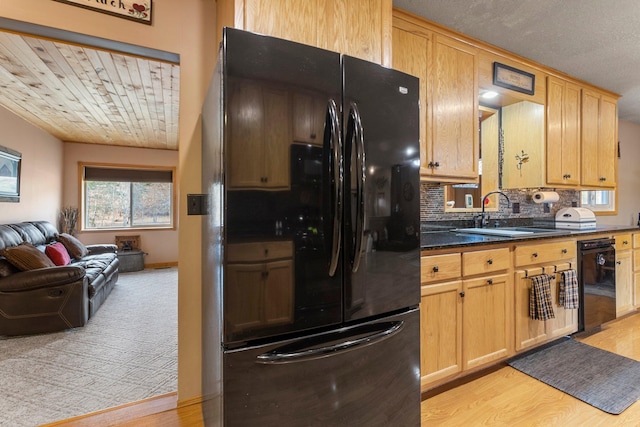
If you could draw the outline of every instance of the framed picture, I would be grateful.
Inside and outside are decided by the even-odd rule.
[[[122,0],[114,1],[98,0],[89,2],[88,0],[53,0],[58,2],[81,7],[87,9],[92,10],[127,19],[149,25],[152,25],[152,0]]]
[[[494,61],[494,70],[493,81],[494,85],[530,95],[534,95],[535,87],[535,75]]]
[[[118,248],[118,252],[136,251],[140,250],[140,235],[132,235],[128,236],[115,236],[115,243]]]
[[[0,146],[0,202],[19,202],[20,198],[20,175],[22,158],[21,153],[5,147]]]

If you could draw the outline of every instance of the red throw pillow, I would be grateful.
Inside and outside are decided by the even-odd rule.
[[[70,255],[63,244],[59,242],[57,242],[46,246],[45,250],[45,254],[53,261],[55,265],[59,266],[63,266],[68,265],[71,261]]]

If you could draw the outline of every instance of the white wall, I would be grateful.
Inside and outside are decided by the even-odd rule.
[[[91,144],[64,143],[64,177],[63,206],[69,206],[80,207],[80,187],[81,183],[78,174],[78,162],[89,162],[143,166],[165,166],[178,168],[178,152],[174,151],[107,146]],[[144,260],[145,265],[151,265],[174,264],[178,262],[178,229],[166,230],[107,231],[78,232],[78,237],[84,244],[115,243],[115,235],[141,235],[141,248],[146,254]],[[176,188],[176,200],[180,199],[179,188]],[[179,222],[176,217],[175,223]]]
[[[27,122],[4,108],[0,107],[0,124],[1,134],[0,145],[20,152],[22,156],[20,187],[20,199],[19,203],[7,202],[0,202],[0,224],[34,220],[47,220],[56,225],[58,211],[62,200],[62,169],[63,145],[61,141]]]
[[[618,139],[620,143],[621,156],[618,160],[618,215],[598,215],[597,220],[598,224],[623,225],[636,225],[640,211],[640,124],[635,123],[619,119]]]

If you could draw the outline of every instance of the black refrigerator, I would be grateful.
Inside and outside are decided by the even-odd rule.
[[[246,426],[420,426],[420,380],[419,141],[418,78],[349,56],[284,40],[228,28],[224,30],[219,58],[202,111],[203,148],[202,165],[205,214],[203,218],[203,406],[206,425]]]

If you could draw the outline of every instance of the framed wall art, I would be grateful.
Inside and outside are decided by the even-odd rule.
[[[21,153],[11,149],[1,146],[0,147],[0,202],[19,202],[20,198],[20,176],[22,157]]]
[[[534,95],[535,87],[535,75],[509,66],[494,61],[494,67],[493,84],[502,87],[512,90],[530,95]]]
[[[83,8],[100,12],[142,23],[152,25],[152,0],[128,0],[104,1],[70,0],[53,0],[58,2],[78,6]]]

